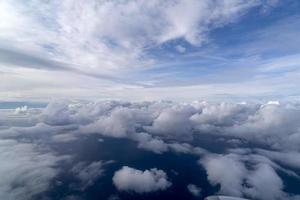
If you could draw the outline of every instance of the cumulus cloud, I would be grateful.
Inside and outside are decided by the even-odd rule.
[[[131,168],[127,166],[123,166],[120,170],[116,171],[113,177],[113,182],[117,189],[123,191],[132,191],[138,193],[144,193],[157,191],[162,190],[164,190],[171,186],[171,182],[168,181],[166,173],[162,170],[157,169],[153,168],[149,170],[142,171],[137,169]]]

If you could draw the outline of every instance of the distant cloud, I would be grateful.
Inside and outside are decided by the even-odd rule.
[[[188,184],[187,187],[188,191],[194,196],[198,197],[201,196],[201,191],[203,190],[199,187],[193,184]]]
[[[152,169],[143,171],[128,167],[129,166],[123,166],[120,170],[116,171],[113,177],[113,181],[114,185],[119,189],[117,190],[126,191],[132,191],[138,193],[143,193],[152,192],[160,190],[164,190],[171,186],[171,182],[168,181],[166,173],[164,171],[153,168]]]
[[[27,112],[28,107],[26,105],[24,106],[18,107],[15,109],[15,113],[18,114],[23,114]]]

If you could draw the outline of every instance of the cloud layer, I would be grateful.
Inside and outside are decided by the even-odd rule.
[[[46,147],[50,144],[63,144],[75,142],[89,135],[100,135],[104,140],[108,137],[117,139],[121,138],[131,140],[135,143],[137,148],[159,154],[172,151],[178,155],[189,154],[196,156],[199,160],[198,164],[206,170],[209,183],[213,186],[219,187],[219,194],[261,199],[290,199],[297,198],[296,194],[290,193],[286,191],[285,175],[299,181],[300,133],[300,109],[299,104],[289,103],[269,102],[265,104],[241,103],[211,103],[203,101],[197,101],[192,103],[152,102],[141,102],[137,103],[114,101],[86,102],[78,101],[54,101],[45,108],[40,109],[24,107],[13,110],[0,110],[0,138],[3,143],[0,154],[2,156],[22,154],[23,159],[7,159],[7,166],[29,166],[30,171],[44,174],[37,181],[43,182],[44,187],[40,188],[33,187],[32,195],[47,190],[47,185],[57,173],[55,167],[60,158],[50,151],[44,152],[35,147]],[[122,191],[130,191],[141,193],[167,189],[171,184],[163,170],[153,169],[143,171],[128,167],[124,167],[115,173],[113,181],[117,188]],[[104,162],[99,160],[94,162],[79,162],[73,166],[72,173],[80,183],[79,188],[83,189],[91,185],[102,175]],[[6,188],[8,183],[13,182],[18,178],[13,176],[3,182],[2,196],[13,188]],[[189,191],[196,195],[199,188],[188,186]],[[6,174],[10,168],[3,168],[0,174]],[[33,165],[33,160],[43,166]],[[24,168],[20,168],[18,172],[23,173]],[[32,180],[27,175],[25,180]]]

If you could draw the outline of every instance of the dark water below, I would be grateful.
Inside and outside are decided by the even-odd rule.
[[[199,157],[190,155],[171,153],[157,154],[137,148],[136,143],[126,139],[117,139],[105,138],[103,142],[99,142],[97,135],[92,135],[80,140],[62,144],[53,144],[52,148],[62,154],[66,154],[75,155],[74,160],[75,163],[82,161],[90,162],[102,160],[106,161],[111,160],[116,161],[105,166],[105,172],[94,184],[83,191],[80,191],[72,188],[72,184],[77,181],[68,172],[72,166],[67,164],[63,167],[64,170],[54,182],[51,190],[46,194],[52,199],[61,199],[69,195],[76,195],[86,199],[106,199],[115,194],[122,199],[139,199],[143,200],[158,199],[194,199],[187,189],[187,185],[192,183],[202,188],[202,194],[205,196],[213,194],[219,189],[211,186],[208,183],[205,170],[197,164]],[[123,166],[127,166],[142,170],[156,168],[164,170],[167,174],[169,179],[172,183],[172,186],[166,190],[141,195],[139,194],[124,192],[118,192],[112,182],[112,178],[115,171],[120,169]],[[58,180],[61,184],[55,184]]]
[[[170,152],[162,154],[157,154],[137,148],[135,142],[125,139],[104,138],[103,142],[98,141],[99,135],[87,135],[78,140],[61,144],[54,143],[50,145],[53,150],[63,155],[73,155],[73,161],[69,163],[65,163],[59,166],[62,170],[59,176],[54,180],[50,189],[45,195],[51,199],[63,199],[68,196],[72,195],[80,197],[83,199],[94,200],[108,199],[110,197],[118,197],[125,200],[133,199],[136,200],[151,200],[155,199],[162,200],[166,200],[170,199],[177,200],[202,199],[192,196],[187,189],[187,185],[191,183],[196,185],[202,188],[202,196],[214,195],[218,190],[218,186],[212,187],[208,182],[206,172],[201,166],[197,164],[199,157],[197,156],[182,154],[178,154]],[[140,194],[124,192],[119,192],[112,183],[112,178],[115,171],[119,170],[123,165],[142,170],[154,168],[162,169],[167,173],[168,177],[172,184],[167,190],[144,194]],[[116,161],[104,166],[104,174],[96,180],[92,185],[83,190],[74,187],[78,182],[69,171],[77,163],[83,161],[88,163],[101,160],[106,161],[112,160]],[[279,172],[279,174],[283,180],[285,185],[285,191],[289,193],[299,194],[300,183],[299,179],[287,175]],[[220,152],[225,149],[226,144],[215,142],[213,146],[211,138],[202,139],[202,145],[209,147],[211,151]]]

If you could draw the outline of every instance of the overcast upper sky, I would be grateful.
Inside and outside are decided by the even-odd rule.
[[[153,0],[114,0],[55,0],[49,1],[27,0],[0,0],[0,100],[5,101],[48,101],[53,98],[155,100],[163,99],[191,101],[196,99],[265,100],[294,100],[300,98],[300,2],[296,0]]]

